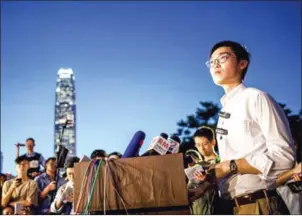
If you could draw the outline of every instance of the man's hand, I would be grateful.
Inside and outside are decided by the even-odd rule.
[[[197,170],[197,171],[194,172],[193,176],[195,180],[200,181],[200,183],[205,181],[206,177],[206,175],[202,173],[202,172]]]
[[[14,210],[13,207],[9,206],[5,208],[4,208],[2,213],[4,214],[2,215],[13,215],[14,214]]]
[[[31,199],[29,196],[25,201],[24,206],[28,207],[32,205],[33,204]]]
[[[294,167],[293,172],[294,175],[298,174],[302,174],[302,170],[301,163],[300,163]]]
[[[300,163],[294,167],[292,171],[293,175],[293,177],[292,177],[295,183],[296,182],[302,181],[302,170],[301,163]]]
[[[73,202],[73,193],[70,194],[65,197],[65,202]]]
[[[16,178],[13,182],[13,183],[10,187],[11,190],[15,190],[18,186],[20,186],[22,182],[21,183],[20,179]]]
[[[47,187],[48,189],[48,191],[52,191],[56,189],[56,181],[53,181],[49,183]]]

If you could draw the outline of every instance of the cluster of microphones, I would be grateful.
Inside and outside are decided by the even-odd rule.
[[[175,135],[170,136],[170,137],[165,133],[161,133],[160,135],[153,138],[151,143],[146,152],[140,156],[164,155],[169,154],[178,153],[180,145],[180,141],[181,142],[179,137]],[[135,157],[139,156],[139,152],[142,145],[146,136],[144,132],[140,131],[137,131],[134,135],[133,137],[122,156],[122,158],[126,158]]]

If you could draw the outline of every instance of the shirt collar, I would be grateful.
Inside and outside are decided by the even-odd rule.
[[[36,153],[34,151],[32,154],[26,153],[26,156],[31,157],[35,156]]]
[[[220,101],[223,107],[224,106],[225,106],[227,102],[233,98],[234,96],[243,91],[246,87],[247,86],[243,83],[242,83],[236,87],[230,91],[231,92],[225,94],[220,100]]]

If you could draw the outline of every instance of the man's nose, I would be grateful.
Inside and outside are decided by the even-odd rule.
[[[221,66],[218,60],[215,60],[214,63],[214,68],[220,68]]]

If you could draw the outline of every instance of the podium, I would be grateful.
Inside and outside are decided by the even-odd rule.
[[[169,154],[171,155],[141,157],[129,158],[125,158],[107,161],[103,161],[99,167],[95,165],[92,169],[92,175],[89,177],[85,187],[83,181],[90,162],[81,162],[75,164],[74,208],[76,210],[78,204],[78,209],[77,213],[85,213],[94,214],[103,214],[105,209],[107,214],[189,214],[188,190],[186,185],[182,154]],[[93,189],[92,187],[94,178],[95,182]],[[89,189],[91,196],[89,203]],[[82,185],[82,195],[80,198],[81,189]]]

